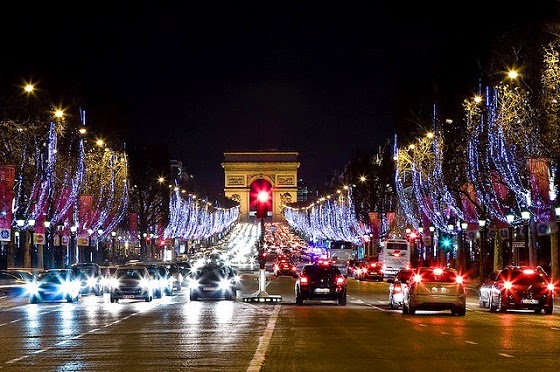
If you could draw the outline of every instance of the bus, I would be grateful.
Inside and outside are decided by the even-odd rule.
[[[410,268],[411,264],[411,248],[407,239],[386,239],[381,242],[380,246],[379,260],[383,267],[383,273],[385,278],[394,278],[400,269]]]
[[[354,245],[350,242],[342,241],[330,241],[328,245],[328,249],[329,259],[340,269],[343,274],[347,274],[347,262],[352,259],[355,255],[355,249]]]

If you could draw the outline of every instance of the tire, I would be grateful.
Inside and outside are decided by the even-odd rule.
[[[536,308],[538,309],[534,309],[534,313],[536,314],[540,314],[542,312],[542,308]]]
[[[456,310],[456,314],[459,316],[465,316],[466,314],[466,308],[462,307],[464,308],[460,308]]]
[[[67,297],[67,302],[70,303],[74,302],[74,298],[70,296]]]
[[[503,301],[503,299],[501,295],[499,295],[498,298],[497,311],[503,313],[505,313],[507,310],[507,306],[504,306]]]
[[[551,301],[550,306],[544,308],[544,310],[545,314],[549,315],[552,314],[553,310],[553,304]]]
[[[491,295],[489,298],[489,311],[491,312],[495,312],[497,311],[497,307],[495,306],[494,305],[493,297]]]
[[[110,302],[113,303],[117,302],[118,300],[111,296],[110,298]]]
[[[410,315],[414,315],[416,312],[416,308],[412,306],[409,303],[408,308],[408,314]]]
[[[303,296],[302,298],[301,294],[296,294],[296,305],[300,306],[303,305]]]
[[[390,296],[389,301],[390,309],[393,310],[395,309],[395,305],[394,304],[392,296],[391,298]]]
[[[190,299],[191,301],[195,301],[198,300],[198,294],[196,292],[192,291],[190,293]]]
[[[29,303],[34,304],[38,303],[39,302],[37,297],[33,295],[31,297],[30,295]]]
[[[408,305],[403,302],[402,309],[402,314],[408,314]]]
[[[337,300],[338,304],[342,306],[346,306],[347,302],[347,297],[345,293],[344,295]]]

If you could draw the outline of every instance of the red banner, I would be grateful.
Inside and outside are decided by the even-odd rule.
[[[0,228],[10,228],[12,223],[12,203],[14,196],[14,191],[15,167],[11,165],[2,165],[0,168]]]
[[[84,195],[79,197],[79,225],[84,227],[86,230],[91,227],[92,202],[93,204],[92,196]]]
[[[379,239],[379,232],[381,228],[381,221],[379,217],[377,212],[369,212],[369,216],[371,229],[372,239]]]
[[[388,231],[392,231],[396,226],[396,213],[394,212],[386,212],[387,220]]]
[[[137,240],[138,232],[138,214],[136,213],[129,213],[129,230],[131,238],[131,240]]]

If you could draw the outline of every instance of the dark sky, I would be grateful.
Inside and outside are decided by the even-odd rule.
[[[299,176],[312,185],[330,180],[335,169],[342,169],[356,151],[377,147],[393,136],[398,127],[407,129],[404,118],[427,108],[420,105],[431,100],[434,84],[438,85],[441,96],[456,104],[474,89],[479,73],[479,61],[485,61],[495,35],[517,22],[528,22],[534,15],[543,13],[542,6],[556,1],[533,1],[530,9],[514,9],[509,1],[489,1],[450,2],[443,6],[437,2],[415,2],[411,4],[393,1],[343,2],[280,1],[272,2],[223,1],[175,2],[84,2],[74,8],[57,8],[52,2],[37,8],[29,4],[19,5],[0,14],[1,49],[0,78],[3,83],[31,79],[68,102],[78,95],[88,115],[88,125],[104,131],[111,127],[133,143],[167,144],[173,158],[180,160],[211,195],[223,187],[223,152],[274,149],[299,152]]]

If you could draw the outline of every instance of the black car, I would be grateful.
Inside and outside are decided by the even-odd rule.
[[[72,270],[76,276],[80,281],[80,294],[88,294],[92,293],[97,296],[101,296],[104,292],[103,283],[103,276],[99,265],[95,263],[76,263],[71,266]]]
[[[495,271],[488,276],[479,288],[479,303],[481,307],[489,308],[490,312],[505,312],[509,309],[520,310],[532,310],[537,314],[543,311],[547,314],[552,314],[553,308],[555,289],[554,285],[543,268],[539,267],[517,266],[508,266],[501,270]]]
[[[356,270],[354,275],[356,279],[360,280],[364,280],[368,279],[377,281],[381,282],[384,278],[384,273],[382,264],[376,259],[371,258],[367,259],[364,259],[359,265],[358,269]]]
[[[36,279],[29,284],[29,302],[34,303],[48,301],[66,300],[68,302],[78,301],[80,294],[80,281],[71,269],[49,269],[37,275]]]
[[[277,259],[274,263],[273,270],[274,274],[276,277],[281,276],[295,276],[297,273],[297,268],[296,266],[291,259],[287,258],[280,258],[282,259]]]
[[[340,305],[346,305],[347,301],[347,287],[346,278],[336,266],[327,261],[319,261],[314,264],[305,265],[302,269],[296,280],[295,287],[296,305],[302,305],[305,300],[334,300]]]
[[[21,277],[11,272],[4,270],[0,270],[0,296],[17,297],[21,296],[27,293],[27,289],[28,282]]]
[[[110,302],[113,303],[121,299],[143,299],[147,302],[151,302],[153,299],[153,286],[151,277],[146,267],[138,265],[132,266],[122,266],[118,267],[112,280],[110,295]]]
[[[231,266],[224,264],[210,262],[191,271],[189,278],[189,284],[190,296],[191,302],[200,298],[223,298],[227,300],[235,300],[237,291],[239,284],[239,279]]]

